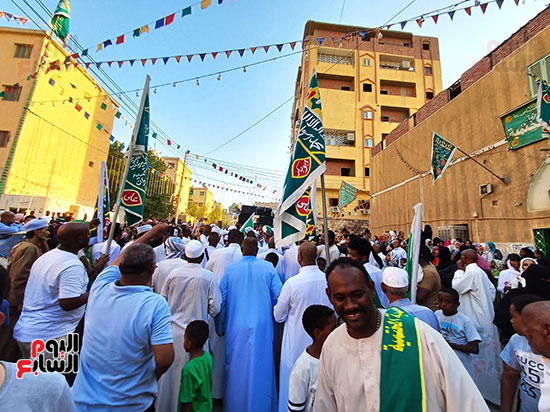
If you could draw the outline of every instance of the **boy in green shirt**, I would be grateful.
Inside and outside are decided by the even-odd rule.
[[[179,396],[179,412],[212,412],[212,360],[211,355],[202,349],[209,336],[209,327],[207,323],[200,320],[190,322],[185,331],[184,338],[184,350],[190,354],[190,359],[183,368],[182,372]]]

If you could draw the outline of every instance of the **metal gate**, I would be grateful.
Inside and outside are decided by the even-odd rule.
[[[543,229],[533,229],[534,240],[535,248],[540,250],[544,253],[546,257],[550,256],[550,228],[545,228]]]

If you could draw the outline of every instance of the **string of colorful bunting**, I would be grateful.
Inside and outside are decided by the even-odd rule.
[[[0,18],[4,17],[5,18],[9,21],[11,21],[12,19],[17,23],[21,23],[25,26],[28,21],[28,19],[23,17],[18,16],[14,14],[3,11],[0,11]]]
[[[202,0],[184,8],[174,12],[166,16],[148,23],[132,30],[101,42],[96,46],[96,52],[99,52],[110,46],[124,44],[127,38],[137,38],[145,34],[150,33],[150,27],[152,27],[156,30],[169,26],[176,21],[176,17],[179,16],[183,18],[191,15],[194,8],[200,5],[200,9],[204,10],[210,7],[212,0]],[[83,49],[81,56],[86,56],[89,54],[90,47]],[[216,0],[219,5],[223,4],[223,0]]]

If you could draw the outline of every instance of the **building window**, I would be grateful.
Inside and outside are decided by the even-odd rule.
[[[370,169],[369,167],[365,167],[365,177],[370,177]]]
[[[368,58],[363,58],[362,61],[362,65],[366,67],[371,67],[372,65],[372,60]]]
[[[382,89],[380,90],[380,94],[384,95],[388,95],[389,94],[388,90]]]
[[[204,191],[200,191],[199,194],[199,196],[203,196],[201,197],[205,196],[205,192]]]
[[[338,198],[329,198],[329,205],[332,207],[337,207],[338,205]]]
[[[341,176],[351,176],[351,168],[341,168]]]
[[[427,75],[431,75],[433,74],[432,67],[430,66],[425,66],[424,69],[424,73]]]
[[[190,196],[193,196],[194,195],[194,191],[192,188],[189,193]]]
[[[168,163],[168,167],[172,168],[173,170],[175,167],[175,163]]]
[[[428,42],[423,42],[422,48],[424,49],[422,50],[429,51],[430,49],[430,43]]]
[[[4,101],[19,101],[19,100],[21,93],[21,89],[23,89],[19,86],[15,86],[5,85],[4,84],[5,94],[3,98]]]
[[[0,130],[0,147],[7,147],[7,145],[9,141],[10,136],[10,132],[8,131],[6,131]]]
[[[351,91],[351,87],[346,85],[342,85],[341,88],[341,90],[346,91]]]
[[[197,204],[200,208],[201,206],[202,208],[203,204],[202,202],[198,202]]]
[[[370,110],[364,110],[363,113],[363,119],[368,120],[372,120],[373,116],[373,112]]]
[[[550,81],[550,55],[548,55],[543,58],[532,64],[527,68],[531,97],[535,97],[538,92],[538,87],[537,80],[541,79],[542,80],[548,82]]]
[[[364,146],[370,148],[374,147],[373,146],[373,142],[372,138],[365,138],[364,141]]]
[[[390,120],[389,116],[381,116],[381,121],[384,122],[390,122]]]
[[[324,53],[318,53],[318,59],[317,57],[318,63],[322,62],[335,64],[354,65],[353,60],[354,60],[352,56],[343,56]]]
[[[433,99],[434,95],[434,92],[430,91],[427,91],[426,94],[426,99],[429,100]]]
[[[363,86],[363,92],[372,92],[372,84],[368,83],[364,83]]]
[[[15,49],[14,58],[29,59],[31,56],[33,46],[28,44],[15,44],[16,48]]]

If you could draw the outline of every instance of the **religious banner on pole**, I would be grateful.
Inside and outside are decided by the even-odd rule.
[[[339,192],[339,197],[338,208],[342,208],[353,202],[356,198],[358,193],[358,189],[352,185],[342,180],[341,186]]]
[[[317,77],[314,70],[310,83],[299,130],[284,185],[282,201],[274,216],[274,227],[276,246],[281,247],[292,244],[304,238],[306,231],[306,222],[310,207],[310,192],[307,192],[326,169],[324,132],[322,120],[322,109]]]
[[[70,4],[69,0],[60,0],[51,20],[51,24],[52,30],[62,41],[66,42],[69,35],[70,13]]]
[[[456,146],[450,142],[441,137],[437,133],[433,132],[433,142],[432,149],[431,166],[431,170],[433,177],[433,183],[440,178],[441,178],[446,169],[449,165],[456,150]]]
[[[422,223],[423,206],[421,202],[414,206],[414,215],[408,240],[407,259],[406,268],[405,268],[409,275],[409,285],[411,285],[408,295],[412,302],[416,304],[416,295],[419,266],[419,253],[421,245]]]
[[[94,243],[100,243],[104,241],[104,230],[110,220],[110,197],[108,176],[106,163],[102,160],[101,165],[101,170],[98,197],[93,217],[98,219],[99,223],[97,227],[91,230],[91,239],[96,239]]]
[[[539,80],[539,86],[537,98],[537,118],[543,127],[550,129],[550,85],[542,80]]]
[[[241,229],[242,234],[246,236],[246,228],[249,228],[254,229],[254,223],[253,219],[255,215],[255,213],[252,213],[242,226]]]
[[[147,160],[148,155],[147,153],[149,129],[150,112],[149,99],[149,87],[144,90],[145,95],[144,104],[141,108],[142,113],[140,121],[135,127],[138,131],[134,145],[132,156],[129,160],[128,172],[125,179],[121,202],[121,207],[125,208],[127,222],[129,226],[135,225],[142,221],[144,205],[146,182]]]

